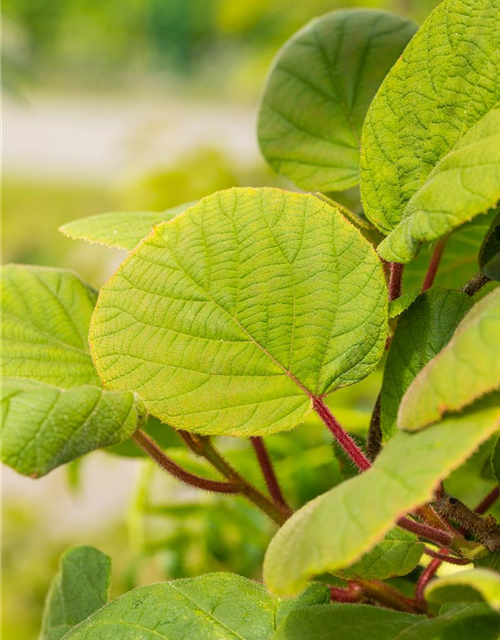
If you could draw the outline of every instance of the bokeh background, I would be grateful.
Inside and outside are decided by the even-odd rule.
[[[259,155],[255,132],[258,97],[273,56],[285,40],[311,18],[337,8],[361,6],[388,9],[421,21],[439,0],[98,0],[3,0],[4,171],[3,176],[3,261],[69,267],[79,272],[92,286],[99,287],[124,257],[120,252],[64,238],[56,229],[72,219],[112,210],[162,210],[231,186],[290,185],[271,173]],[[231,570],[258,579],[262,556],[274,528],[242,500],[194,492],[161,475],[144,459],[99,452],[35,482],[3,469],[3,637],[7,640],[34,640],[38,634],[43,601],[61,551],[70,544],[94,544],[111,555],[114,564],[113,595],[150,581],[194,575],[212,570]],[[293,432],[268,439],[282,483],[293,506],[299,506],[352,472],[321,427],[312,420]],[[377,371],[364,382],[334,396],[337,416],[361,436],[366,430],[381,374]],[[247,442],[227,439],[218,442],[235,464],[257,483],[262,483]],[[164,434],[170,453],[192,469],[211,474],[181,449],[174,433]],[[135,454],[132,446],[122,453]]]

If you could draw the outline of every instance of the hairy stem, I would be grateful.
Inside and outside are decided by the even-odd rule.
[[[240,493],[242,488],[241,483],[233,480],[230,482],[209,480],[191,473],[184,469],[165,454],[165,453],[154,441],[151,437],[139,428],[132,436],[134,443],[141,449],[163,469],[180,481],[190,486],[209,491],[221,493],[232,494]]]
[[[438,552],[426,547],[424,549],[424,553],[429,556],[433,558],[438,559],[443,562],[447,562],[451,564],[460,565],[465,565],[470,564],[470,560],[465,559],[456,557],[449,555],[445,552]]]
[[[225,459],[217,450],[207,436],[200,436],[182,431],[178,431],[179,434],[194,453],[204,458],[208,461],[224,476],[232,483],[238,483],[240,488],[240,493],[270,517],[277,524],[281,525],[292,515],[293,511],[290,507],[286,506],[277,505],[269,499],[239,474]]]
[[[479,514],[483,514],[497,501],[500,496],[500,487],[497,486],[479,503],[475,509],[475,512]]]
[[[437,571],[443,561],[439,559],[433,559],[429,564],[423,571],[419,578],[416,586],[415,597],[416,601],[425,607],[425,603],[424,594],[425,588]]]
[[[367,457],[350,436],[342,427],[333,415],[321,398],[313,397],[313,407],[335,438],[338,443],[361,472],[370,468],[371,464]]]
[[[381,413],[381,394],[379,393],[375,403],[370,422],[367,440],[367,447],[366,445],[368,459],[373,463],[380,452],[382,447]]]
[[[255,437],[250,437],[250,441],[255,451],[262,473],[271,496],[276,505],[290,510],[290,508],[285,499],[282,492],[269,455],[264,443],[263,438],[257,436]]]
[[[363,590],[361,586],[354,583],[348,588],[330,587],[331,600],[334,602],[345,603],[356,603],[363,599]]]
[[[436,244],[430,260],[421,291],[424,292],[431,288],[433,284],[443,253],[446,243],[448,237],[442,237]]]
[[[461,501],[445,493],[435,504],[438,511],[447,518],[452,520],[460,525],[461,531],[473,534],[477,540],[486,546],[491,552],[500,549],[500,533],[498,530],[496,520],[491,516],[484,516],[477,512],[470,509]],[[481,503],[479,506],[484,507]]]
[[[399,611],[414,613],[423,611],[422,606],[418,602],[407,597],[392,587],[378,580],[357,580],[357,584],[362,587],[364,593],[373,601],[383,606]]]
[[[487,276],[479,272],[474,276],[462,287],[462,291],[471,297],[481,290],[481,288],[487,284],[490,280]]]
[[[446,532],[428,525],[420,523],[405,517],[397,519],[397,524],[404,529],[413,533],[432,542],[435,542],[438,546],[447,547],[451,546],[453,539],[452,535]]]
[[[389,295],[389,300],[392,301],[396,299],[401,296],[402,286],[402,277],[405,264],[395,263],[390,263]]]

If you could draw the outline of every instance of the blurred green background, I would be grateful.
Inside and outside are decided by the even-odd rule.
[[[362,6],[387,9],[422,21],[438,0],[99,0],[3,0],[4,171],[3,176],[3,260],[73,268],[98,288],[124,256],[120,252],[65,239],[56,228],[75,218],[112,210],[161,210],[234,185],[288,185],[269,171],[260,157],[255,137],[255,120],[259,93],[274,54],[286,39],[311,18],[336,8]],[[240,499],[196,493],[165,477],[143,461],[100,452],[35,482],[3,470],[3,637],[7,640],[33,640],[38,634],[43,601],[61,551],[70,544],[95,544],[112,556],[114,567],[113,595],[152,580],[190,576],[213,570],[232,570],[259,579],[262,556],[274,527]],[[313,419],[293,432],[268,439],[285,490],[294,507],[302,504],[353,472],[332,446],[330,437]],[[377,371],[361,384],[334,395],[337,417],[362,437],[366,430],[380,378]],[[258,484],[262,484],[248,442],[222,438],[219,443],[234,463]],[[190,468],[211,474],[179,447],[174,434],[168,435],[169,451]]]

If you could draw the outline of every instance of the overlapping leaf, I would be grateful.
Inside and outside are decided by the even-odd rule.
[[[403,613],[366,605],[346,605],[332,604],[328,606],[314,606],[303,611],[291,612],[271,640],[347,640],[423,640],[453,640],[473,638],[484,640],[497,640],[500,632],[500,617],[484,605],[471,605],[459,609],[455,608],[437,618],[432,619],[422,616]]]
[[[195,578],[178,580],[166,583],[160,583],[138,588],[124,595],[93,615],[86,621],[67,634],[65,640],[144,640],[151,640],[189,637],[198,640],[269,640],[285,616],[295,609],[303,609],[309,606],[327,602],[329,598],[328,588],[318,584],[310,586],[297,600],[281,602],[268,594],[262,585],[236,575],[220,573],[215,573]]]
[[[151,414],[176,427],[199,433],[243,435],[264,434],[292,428],[310,411],[312,397],[357,382],[373,370],[382,355],[386,336],[387,291],[382,268],[373,248],[337,210],[312,196],[271,189],[233,189],[210,196],[177,218],[158,227],[121,266],[101,291],[91,327],[92,351],[100,376],[107,388],[137,390]]]
[[[421,370],[405,394],[398,413],[398,423],[401,428],[409,430],[420,429],[436,421],[448,411],[458,411],[479,397],[500,387],[500,289],[495,289],[473,307],[461,322],[447,346]]]
[[[441,578],[430,583],[425,590],[425,597],[430,602],[441,604],[452,602],[468,602],[480,600],[485,600],[495,611],[500,611],[500,573],[487,568],[478,568],[464,571],[463,571]]]
[[[382,231],[391,235],[379,246],[379,254],[388,261],[408,262],[416,253],[421,242],[442,236],[466,221],[496,205],[500,197],[500,87],[497,81],[500,65],[500,1],[494,0],[445,0],[429,17],[385,80],[371,106],[364,124],[361,168],[361,185],[366,215]]]
[[[70,271],[11,265],[2,270],[3,323],[2,398],[3,432],[2,460],[22,474],[37,477],[94,449],[119,443],[129,437],[144,418],[144,409],[134,393],[103,390],[90,356],[87,338],[89,324],[95,301],[95,293]]]
[[[385,441],[393,436],[397,429],[397,418],[399,406],[406,391],[422,368],[448,343],[460,321],[473,304],[469,296],[459,291],[434,288],[419,297],[401,317],[392,341],[385,368],[381,394],[381,426]]]
[[[486,236],[479,255],[479,265],[483,274],[484,274],[489,278],[496,281],[500,281],[500,212],[495,217]]]
[[[264,567],[265,580],[271,591],[280,595],[297,593],[311,577],[327,572],[333,572],[349,567],[370,550],[392,528],[398,517],[431,499],[437,483],[459,465],[484,441],[500,427],[500,395],[496,393],[486,397],[459,415],[450,417],[432,428],[413,434],[399,432],[388,444],[376,460],[372,468],[359,476],[347,481],[309,503],[290,518],[274,537],[267,551]]]
[[[346,189],[357,184],[359,180],[359,147],[362,124],[368,107],[380,84],[415,32],[417,26],[412,22],[386,12],[360,9],[332,12],[312,22],[294,36],[278,54],[265,87],[259,118],[258,135],[262,152],[273,168],[306,190],[335,191]]]
[[[61,557],[59,570],[53,580],[45,605],[40,640],[59,640],[71,629],[106,604],[110,587],[111,573],[111,562],[109,557],[92,547],[82,546],[68,549]]]
[[[192,202],[180,205],[162,212],[118,212],[101,214],[73,221],[62,226],[59,230],[65,235],[74,239],[81,239],[93,243],[103,244],[109,247],[124,249],[130,251],[145,237],[150,233],[155,225],[172,219],[196,203]]]

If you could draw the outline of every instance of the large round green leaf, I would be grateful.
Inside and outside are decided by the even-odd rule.
[[[265,88],[259,115],[258,136],[262,152],[273,168],[306,190],[334,191],[343,190],[357,184],[359,180],[359,151],[361,131],[366,112],[380,84],[417,29],[413,22],[383,11],[358,9],[335,11],[313,21],[291,38],[277,55]]]
[[[391,234],[379,247],[380,256],[389,261],[408,262],[416,253],[420,243],[442,236],[466,221],[494,206],[500,198],[500,85],[498,81],[500,66],[500,0],[445,0],[428,18],[383,83],[367,114],[362,136],[361,189],[367,217],[383,232]]]
[[[159,226],[137,248],[102,289],[91,326],[91,343],[94,360],[105,388],[138,391],[150,413],[175,427],[201,433],[241,435],[265,434],[292,428],[309,412],[314,397],[357,382],[373,370],[384,352],[387,316],[387,290],[381,263],[369,242],[335,209],[315,197],[273,189],[232,189],[208,197],[172,221]]]

